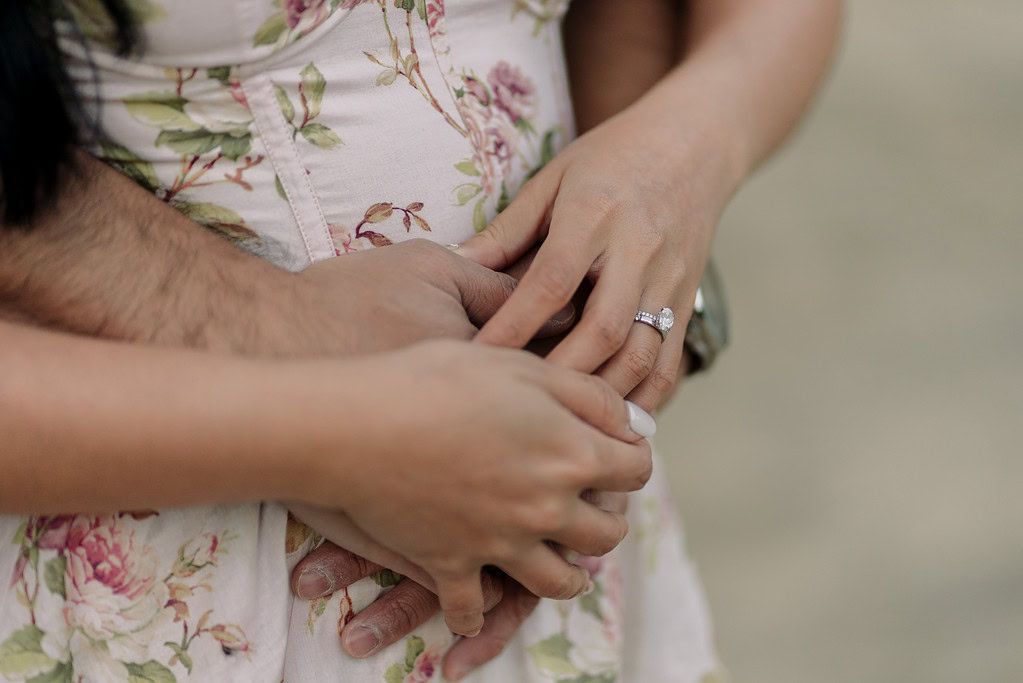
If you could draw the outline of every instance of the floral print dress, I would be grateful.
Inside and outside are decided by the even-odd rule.
[[[292,271],[314,262],[421,236],[446,243],[461,241],[484,226],[574,134],[558,27],[568,0],[127,0],[146,37],[141,56],[121,59],[110,52],[112,26],[97,0],[66,0],[67,15],[59,26],[66,59],[86,101],[95,106],[104,134],[90,142],[95,154],[181,212],[232,242]],[[223,681],[263,682],[356,681],[399,683],[441,681],[440,659],[455,640],[439,616],[368,660],[352,660],[339,648],[338,629],[398,580],[385,571],[316,602],[295,601],[288,587],[289,570],[321,539],[275,503],[253,503],[98,516],[0,517],[0,680],[39,683]],[[570,602],[543,601],[502,655],[467,679],[478,683],[706,683],[717,678],[709,624],[695,570],[686,558],[665,482],[657,475],[630,503],[631,536],[601,563],[591,592]]]

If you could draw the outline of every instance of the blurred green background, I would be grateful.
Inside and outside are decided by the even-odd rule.
[[[851,0],[842,53],[823,95],[799,136],[742,191],[720,226],[715,249],[733,312],[734,345],[709,376],[691,381],[661,417],[660,451],[665,455],[687,529],[690,551],[701,570],[716,621],[719,649],[736,683],[1018,683],[1023,680],[1023,3],[1019,0]]]

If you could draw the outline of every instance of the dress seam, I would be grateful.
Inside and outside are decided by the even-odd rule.
[[[311,264],[332,256],[329,227],[324,214],[293,139],[286,135],[281,136],[287,157],[282,159],[275,133],[286,130],[287,124],[273,96],[272,83],[265,74],[240,79],[240,84],[252,109],[253,119],[264,145],[269,159],[286,197]],[[312,223],[319,223],[315,228]]]

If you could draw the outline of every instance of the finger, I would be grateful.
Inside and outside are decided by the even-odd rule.
[[[475,638],[459,640],[446,655],[443,662],[443,674],[446,679],[458,682],[471,672],[499,655],[539,603],[540,599],[519,584],[508,579],[504,591],[504,597],[494,610],[486,615],[483,629]]]
[[[546,544],[538,544],[530,550],[517,557],[514,562],[502,567],[506,573],[534,594],[538,596],[561,600],[570,599],[582,593],[589,585],[589,575],[586,570],[571,564]]]
[[[555,161],[550,163],[523,186],[509,206],[496,217],[487,228],[459,246],[457,253],[481,265],[494,270],[503,270],[515,262],[547,234],[549,223],[548,217],[559,189],[562,176],[561,164]]]
[[[584,501],[589,503],[603,510],[625,514],[628,508],[629,498],[628,494],[620,492],[612,492],[593,489],[588,489],[583,491],[580,498]]]
[[[652,412],[657,409],[664,399],[672,393],[680,377],[680,368],[683,357],[685,337],[685,326],[677,324],[669,333],[661,348],[661,352],[647,377],[634,389],[628,395],[628,400],[633,402],[645,411]]]
[[[532,338],[544,323],[567,304],[585,277],[597,255],[588,248],[584,238],[564,225],[561,230],[552,231],[539,249],[533,262],[516,289],[504,305],[484,326],[476,337],[477,341],[494,345],[521,348]]]
[[[461,302],[468,318],[477,327],[481,327],[491,319],[510,297],[518,285],[518,281],[509,274],[494,271],[465,259],[462,270],[456,284],[461,295]],[[575,307],[569,302],[543,323],[536,336],[541,338],[561,334],[571,328],[576,316]]]
[[[544,368],[542,379],[543,385],[555,399],[582,420],[607,435],[624,441],[633,442],[646,436],[635,431],[638,426],[627,403],[604,379],[554,365],[549,365]]]
[[[301,599],[309,600],[330,594],[337,590],[344,588],[381,569],[382,567],[328,541],[312,551],[296,565],[291,576],[292,591]]]
[[[634,318],[636,311],[632,311],[629,318],[630,329],[625,344],[597,373],[609,382],[621,395],[626,396],[644,380],[649,376],[662,352],[665,339],[658,330],[646,324],[636,322]],[[637,310],[641,310],[656,313],[664,306],[679,299],[678,286],[653,285],[644,292]]]
[[[342,647],[351,655],[358,658],[368,657],[382,648],[402,639],[437,613],[440,608],[439,600],[433,592],[409,579],[404,579],[362,611],[345,626],[341,633]],[[485,611],[489,611],[502,600],[504,586],[503,579],[485,570],[481,575]]]
[[[606,511],[580,500],[570,526],[550,539],[565,547],[583,555],[596,556],[603,556],[618,546],[625,537],[629,527],[624,514]]]
[[[432,577],[420,567],[399,554],[380,544],[354,524],[346,515],[307,504],[292,501],[286,505],[296,518],[323,534],[327,539],[334,542],[361,557],[366,558],[380,566],[385,566],[432,589],[435,585]]]
[[[439,579],[437,581],[439,602],[449,629],[456,635],[475,636],[483,627],[484,602],[479,572],[473,572],[462,577]]]
[[[650,479],[653,470],[652,453],[649,441],[645,440],[630,443],[609,437],[589,428],[596,433],[590,434],[599,460],[594,472],[589,472],[582,483],[582,487],[614,492],[629,492],[642,489]]]
[[[640,302],[641,292],[640,281],[642,274],[635,266],[623,260],[609,261],[601,273],[583,311],[580,321],[568,335],[547,357],[552,362],[587,373],[593,372],[621,349],[627,338],[633,325],[635,314]]]

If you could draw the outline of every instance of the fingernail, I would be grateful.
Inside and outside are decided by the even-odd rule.
[[[569,303],[551,317],[551,321],[560,325],[570,324],[574,320],[576,313],[573,303]]]
[[[382,637],[378,629],[372,626],[366,625],[360,625],[354,629],[349,636],[346,632],[345,643],[346,649],[352,656],[359,657],[366,657],[372,654],[380,645]]]
[[[298,579],[296,592],[299,598],[306,600],[310,600],[333,591],[333,582],[322,569],[316,568],[311,568],[302,572]]]
[[[448,243],[443,245],[448,249],[452,251],[457,251],[461,249],[461,245],[457,243]]]
[[[577,598],[587,594],[593,590],[593,583],[592,578],[589,577],[589,573],[587,569],[587,575],[588,577],[586,585],[575,594],[571,599]]]
[[[654,419],[651,415],[634,403],[630,401],[626,401],[628,408],[629,426],[632,431],[640,437],[647,438],[653,437],[657,430],[657,426]]]

